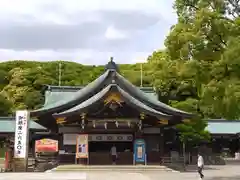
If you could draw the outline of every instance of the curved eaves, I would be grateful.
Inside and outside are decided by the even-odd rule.
[[[70,108],[90,98],[100,86],[104,85],[105,82],[107,78],[108,78],[111,71],[109,70],[108,70],[98,78],[96,79],[80,90],[76,92],[74,96],[70,98],[65,98],[54,103],[44,107],[37,110],[31,111],[30,114],[34,116],[44,113],[53,113],[66,109]]]
[[[153,107],[155,109],[171,115],[180,116],[188,118],[189,117],[193,117],[194,115],[190,113],[174,108],[159,101],[154,99],[150,99],[146,94],[132,84],[122,76],[118,73],[116,73],[117,82],[119,85],[125,87],[122,89],[125,89],[134,97],[142,101],[142,103],[146,104]]]
[[[133,107],[134,108],[139,109],[140,111],[153,116],[160,118],[168,119],[172,116],[170,115],[168,115],[155,110],[148,106],[144,104],[130,95],[121,88],[118,85],[117,88],[119,92],[122,96],[124,99],[125,103]]]
[[[74,114],[78,114],[85,111],[87,107],[88,108],[91,108],[89,107],[94,106],[95,103],[102,100],[109,91],[111,89],[112,85],[109,85],[106,87],[98,93],[87,100],[76,106],[63,112],[52,115],[55,117],[66,117],[70,116]]]

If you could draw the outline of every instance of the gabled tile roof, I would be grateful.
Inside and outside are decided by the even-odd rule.
[[[14,117],[0,117],[0,133],[14,133],[15,131],[16,122]],[[33,131],[46,131],[47,129],[41,125],[32,120],[30,120],[30,124],[29,129]]]

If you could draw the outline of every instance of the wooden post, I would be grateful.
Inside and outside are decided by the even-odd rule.
[[[8,147],[5,151],[5,171],[9,169],[9,154]]]
[[[185,142],[183,142],[183,162],[185,167],[186,158],[185,154],[187,153],[185,153],[186,151],[185,147],[186,148],[185,146]]]
[[[183,142],[183,167],[185,171],[186,166],[185,162],[186,164],[186,152],[185,154],[186,150],[186,145],[184,141]]]
[[[161,126],[160,131],[160,147],[159,145],[160,156],[163,157],[164,155],[164,130]]]

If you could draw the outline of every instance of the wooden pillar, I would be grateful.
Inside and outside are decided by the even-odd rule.
[[[143,138],[143,134],[142,130],[140,130],[137,128],[135,132],[135,139],[139,139]]]
[[[136,129],[136,130],[134,134],[134,140],[137,139],[142,139],[143,137],[143,132],[137,128]]]
[[[160,139],[159,137],[160,141],[159,144],[159,148],[160,156],[163,157],[164,155],[164,129],[162,126],[160,129]]]
[[[145,118],[145,114],[144,113],[140,113],[139,122],[137,123],[135,135],[135,139],[143,138],[143,129],[142,131],[143,126],[143,122]]]

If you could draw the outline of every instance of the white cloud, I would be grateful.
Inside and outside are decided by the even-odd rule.
[[[73,0],[69,1],[65,0],[9,0],[7,1],[0,1],[0,34],[1,38],[0,45],[0,61],[14,59],[37,60],[71,60],[86,64],[103,64],[107,62],[110,56],[114,56],[117,63],[133,63],[142,61],[155,49],[162,48],[165,37],[169,30],[170,26],[176,22],[176,16],[173,12],[172,6],[173,0],[166,1],[160,0],[133,0],[129,1],[125,0]]]
[[[80,62],[84,64],[89,65],[96,64],[94,65],[103,64],[102,62],[106,63],[109,59],[110,57],[114,56],[114,61],[117,63],[122,64],[126,64],[140,62],[145,62],[145,59],[149,56],[149,52],[134,52],[130,53],[126,52],[116,53],[105,51],[104,52],[91,50],[80,50],[82,49],[71,51],[58,51],[48,50],[26,51],[20,51],[8,50],[1,49],[0,54],[3,60],[35,60],[39,61],[60,60],[71,60],[75,62]],[[25,57],[23,58],[18,58],[20,57]]]
[[[107,39],[112,40],[123,39],[127,38],[127,34],[122,31],[117,29],[113,26],[109,26],[106,31],[105,36]]]

